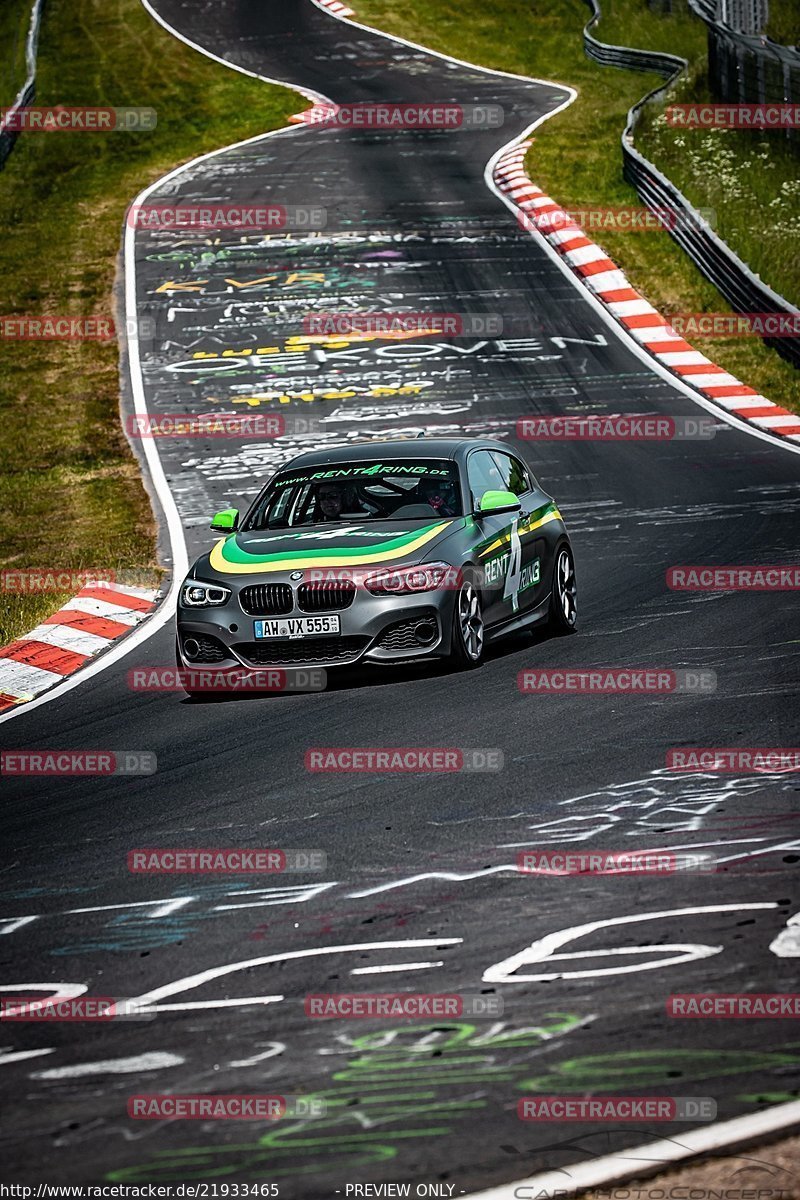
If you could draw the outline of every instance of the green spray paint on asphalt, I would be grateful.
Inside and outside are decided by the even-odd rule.
[[[415,1025],[344,1039],[349,1055],[340,1069],[333,1072],[329,1088],[309,1094],[309,1098],[326,1102],[325,1117],[282,1122],[255,1141],[234,1144],[195,1146],[159,1152],[143,1163],[109,1172],[107,1180],[127,1184],[216,1179],[232,1175],[269,1181],[330,1170],[374,1165],[395,1158],[404,1142],[450,1135],[461,1115],[488,1108],[487,1084],[502,1082],[512,1094],[523,1071],[530,1069],[529,1052],[586,1024],[587,1019],[570,1013],[546,1013],[542,1025],[511,1029],[500,1023],[480,1031],[478,1026],[462,1022]],[[302,1088],[285,1086],[286,1093],[297,1094]]]

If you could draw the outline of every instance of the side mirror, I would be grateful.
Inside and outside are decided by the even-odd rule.
[[[210,527],[212,531],[229,533],[234,532],[238,528],[239,514],[239,510],[235,508],[230,508],[216,513],[212,520]]]
[[[478,507],[478,514],[482,516],[521,511],[521,504],[519,498],[511,492],[502,490],[488,490],[481,496]]]

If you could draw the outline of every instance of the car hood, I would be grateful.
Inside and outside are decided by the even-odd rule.
[[[206,563],[217,576],[259,575],[321,567],[357,567],[386,564],[399,565],[430,559],[435,549],[444,538],[466,524],[466,518],[444,518],[430,522],[377,521],[351,522],[300,531],[277,530],[236,533],[218,541],[209,554],[198,561],[196,567],[201,571]]]

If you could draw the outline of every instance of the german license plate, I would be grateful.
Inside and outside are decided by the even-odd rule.
[[[340,618],[337,614],[326,616],[313,616],[293,618],[284,617],[254,621],[254,635],[256,639],[293,639],[327,635],[340,633]]]

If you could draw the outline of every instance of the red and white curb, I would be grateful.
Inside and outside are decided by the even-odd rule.
[[[159,594],[156,590],[97,581],[87,584],[65,606],[23,637],[0,650],[0,712],[29,701],[75,672],[144,620],[154,608]]]
[[[339,106],[328,104],[314,103],[311,108],[299,113],[290,115],[288,120],[295,124],[299,123],[311,125],[325,124],[331,121],[332,119],[339,110]]]
[[[587,289],[604,304],[616,321],[656,360],[714,404],[765,432],[800,443],[800,417],[768,400],[693,348],[646,299],[631,286],[626,276],[598,245],[589,239],[580,225],[571,219],[563,208],[530,180],[523,165],[526,152],[532,143],[525,140],[504,151],[497,161],[494,171],[494,182],[518,208],[522,227],[534,230],[558,252]],[[545,217],[554,227],[549,231]]]
[[[344,17],[354,15],[354,10],[338,0],[317,0],[317,3],[322,7],[328,10],[335,15]]]

